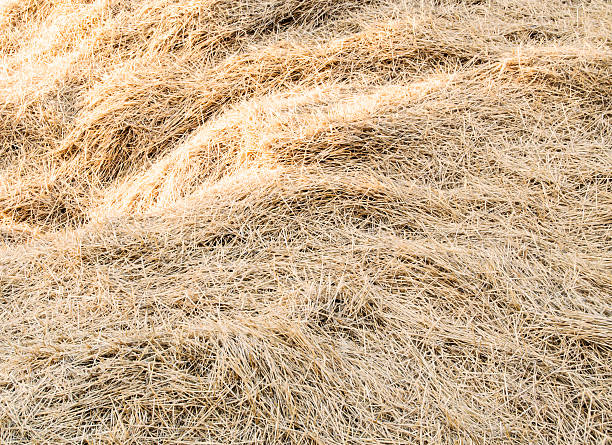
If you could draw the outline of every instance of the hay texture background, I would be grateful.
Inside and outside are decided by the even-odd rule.
[[[0,443],[92,444],[612,444],[612,5],[609,1],[515,0],[8,0],[0,5]]]

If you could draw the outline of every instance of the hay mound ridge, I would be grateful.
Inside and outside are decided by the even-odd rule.
[[[167,444],[216,443],[265,444],[612,444],[612,5],[607,1],[525,0],[10,0],[0,3],[0,443]]]

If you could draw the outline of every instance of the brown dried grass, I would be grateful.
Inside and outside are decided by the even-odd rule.
[[[0,7],[0,440],[4,443],[539,443],[612,444],[612,124],[612,9],[607,1],[521,1],[191,0],[12,0]]]

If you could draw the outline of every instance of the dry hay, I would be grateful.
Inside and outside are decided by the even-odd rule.
[[[0,436],[2,443],[541,443],[612,444],[612,40],[612,8],[608,2],[534,1],[181,0],[11,0],[0,6]]]

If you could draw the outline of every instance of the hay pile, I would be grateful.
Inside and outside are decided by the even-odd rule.
[[[5,443],[303,443],[324,444],[467,443],[612,444],[612,7],[608,1],[430,0],[11,0],[0,5],[0,442]]]

